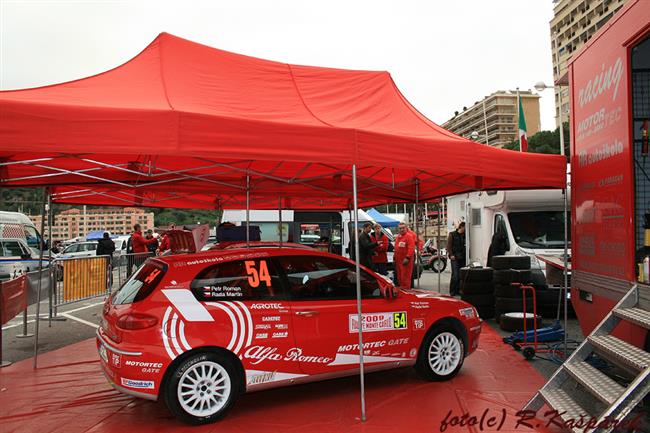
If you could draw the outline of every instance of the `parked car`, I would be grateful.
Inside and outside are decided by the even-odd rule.
[[[59,259],[73,258],[84,257],[89,257],[96,256],[96,252],[98,244],[97,241],[88,241],[84,242],[80,242],[69,245],[56,257]]]
[[[0,238],[0,274],[13,278],[18,275],[38,269],[39,263],[39,256],[30,248],[25,240],[21,238]],[[44,257],[43,264],[44,268],[49,266],[49,261]]]
[[[109,382],[123,393],[151,400],[162,399],[177,418],[192,424],[210,423],[224,415],[241,393],[357,374],[359,365],[358,333],[360,324],[365,333],[364,343],[366,371],[375,371],[412,365],[426,380],[448,380],[458,373],[465,357],[476,350],[481,329],[481,322],[474,307],[462,301],[426,291],[397,289],[384,278],[364,267],[361,271],[362,317],[360,321],[357,312],[355,263],[338,255],[302,249],[259,248],[215,251],[151,258],[115,293],[106,301],[97,335],[97,346],[103,370]]]

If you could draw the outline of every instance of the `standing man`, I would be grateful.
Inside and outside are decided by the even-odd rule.
[[[134,231],[130,238],[130,242],[133,253],[133,255],[129,256],[127,272],[127,275],[130,276],[132,272],[133,266],[139,267],[149,255],[148,246],[158,241],[155,239],[145,239],[142,235],[140,224],[134,224]]]
[[[451,278],[449,291],[451,296],[455,296],[459,294],[460,288],[460,269],[466,265],[466,253],[465,222],[461,221],[458,225],[456,230],[449,234],[447,242],[447,246],[451,263],[452,274]]]
[[[395,271],[397,275],[398,287],[411,288],[411,279],[415,249],[415,236],[411,234],[407,225],[401,222],[398,226],[398,235],[395,241],[394,262]]]
[[[377,247],[374,251],[375,253],[372,257],[372,262],[374,266],[374,270],[378,273],[383,275],[387,275],[387,254],[389,246],[389,239],[382,231],[382,226],[377,223],[374,227],[374,232],[370,236],[372,242],[377,243]]]
[[[149,252],[154,254],[155,256],[156,251],[158,248],[159,244],[158,239],[154,238],[152,229],[148,229],[146,233],[146,235],[145,239],[148,240],[152,239],[156,241],[147,245],[147,248]]]
[[[370,233],[373,227],[372,223],[366,222],[363,227],[363,229],[359,236],[358,243],[359,241],[359,263],[371,269],[373,268],[372,259],[374,252],[378,245],[377,243],[372,241],[370,237]]]
[[[115,246],[114,242],[110,238],[109,233],[104,232],[102,238],[98,242],[96,253],[97,256],[108,256],[106,263],[107,270],[108,276],[108,281],[109,285],[112,285],[113,278],[112,277],[112,269],[113,253],[115,250]]]
[[[171,248],[170,243],[168,232],[171,231],[175,230],[175,226],[172,222],[172,224],[170,224],[169,229],[163,234],[162,239],[158,248],[158,252],[161,256],[163,253]],[[225,222],[219,225],[221,226],[219,227],[224,226]]]

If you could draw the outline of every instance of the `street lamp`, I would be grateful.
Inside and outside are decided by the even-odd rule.
[[[558,102],[559,106],[558,111],[558,117],[560,133],[560,154],[564,156],[565,155],[564,138],[563,128],[562,107],[562,95],[560,90],[558,93]],[[540,92],[546,89],[553,89],[556,87],[547,85],[543,82],[539,80],[534,86],[535,89]]]

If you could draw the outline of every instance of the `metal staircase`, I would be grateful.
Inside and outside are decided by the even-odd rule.
[[[615,421],[621,422],[650,391],[650,353],[627,343],[611,335],[612,331],[622,320],[650,330],[650,312],[640,307],[639,288],[635,285],[619,302],[614,308],[526,405],[523,409],[538,412],[545,404],[556,411],[568,426],[578,426],[581,419],[585,422],[591,421],[597,428],[589,428],[590,432],[611,432],[616,426]],[[586,362],[594,354],[620,370],[621,374],[629,379],[627,387],[616,381],[599,369]],[[584,432],[584,422],[581,427],[573,427],[574,432]]]

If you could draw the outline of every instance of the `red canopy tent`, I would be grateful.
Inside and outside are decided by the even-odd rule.
[[[32,89],[0,92],[0,187],[51,186],[55,202],[197,208],[241,208],[253,202],[256,208],[355,208],[365,206],[390,202],[417,202],[466,191],[484,189],[564,188],[565,184],[565,158],[560,156],[517,153],[485,146],[450,133],[425,118],[404,99],[387,72],[353,71],[291,65],[225,52],[162,33],[137,57],[117,68],[95,76],[61,84]],[[361,369],[362,420],[365,416],[363,384],[363,353],[360,349]],[[360,282],[357,278],[358,321],[361,321]],[[363,349],[362,332],[359,326],[359,347]]]
[[[0,92],[0,187],[51,185],[55,202],[201,208],[243,208],[247,191],[256,208],[277,208],[281,196],[284,208],[351,208],[352,164],[357,166],[359,205],[367,206],[390,202],[412,202],[470,190],[487,189],[563,188],[566,161],[560,156],[527,154],[488,147],[450,133],[419,114],[400,93],[388,73],[299,66],[254,58],[219,50],[163,33],[136,57],[113,70],[72,82],[31,89]]]

